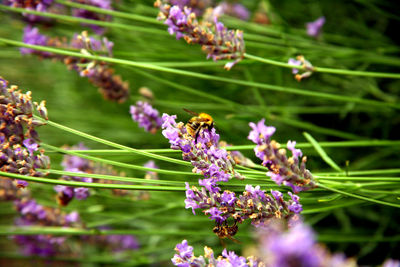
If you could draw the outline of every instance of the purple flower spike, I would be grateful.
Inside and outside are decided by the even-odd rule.
[[[148,103],[146,102],[138,101],[135,105],[131,105],[130,107],[130,111],[133,120],[139,123],[139,127],[143,128],[147,131],[154,134],[160,129],[163,122],[162,118],[159,116],[159,112],[155,109]]]
[[[168,27],[168,31],[171,35],[175,34],[177,39],[184,38],[187,43],[192,44],[197,44],[201,45],[203,50],[207,53],[207,59],[211,58],[215,61],[227,59],[228,60],[234,60],[225,65],[225,69],[229,70],[231,68],[244,57],[245,47],[243,37],[243,32],[238,30],[228,30],[222,23],[217,21],[217,17],[214,17],[214,20],[207,23],[199,23],[196,15],[190,7],[178,5],[171,6],[169,0],[157,0],[155,4],[160,10],[158,19],[163,20]]]
[[[72,16],[88,19],[103,21],[109,21],[111,20],[111,16],[103,14],[98,13],[84,9],[72,9]],[[76,0],[72,1],[77,3],[89,5],[103,9],[107,10],[111,10],[111,0]],[[101,35],[104,33],[105,29],[102,27],[98,25],[90,24],[81,24],[85,26],[89,26],[96,34]]]
[[[39,148],[39,137],[35,128],[45,124],[42,120],[38,120],[33,117],[36,110],[39,116],[46,120],[47,118],[44,101],[39,104],[32,101],[31,92],[23,93],[15,86],[8,87],[8,82],[4,79],[0,77],[0,96],[0,119],[1,123],[0,132],[0,169],[6,172],[39,177],[44,176],[44,174],[35,170],[40,168],[45,169],[49,167],[49,158],[43,154],[45,150]],[[16,185],[19,187],[26,187],[28,183],[19,179]]]
[[[48,37],[44,35],[40,34],[38,28],[29,26],[26,26],[24,29],[23,41],[25,44],[36,45],[46,46],[48,43]],[[48,57],[52,54],[51,53],[43,51],[39,51],[29,48],[20,48],[21,54],[25,55],[26,54],[37,54],[44,57]]]
[[[227,151],[219,146],[219,137],[214,127],[210,130],[206,129],[201,129],[196,142],[195,137],[191,136],[187,131],[184,123],[175,121],[176,117],[175,115],[171,116],[163,113],[162,120],[163,135],[168,139],[172,149],[181,150],[182,152],[183,159],[192,163],[194,172],[203,174],[205,179],[200,180],[201,185],[205,187],[211,192],[216,192],[220,190],[216,186],[216,182],[226,182],[233,177],[241,179],[241,176],[234,170],[235,162]]]
[[[283,184],[291,187],[294,192],[304,191],[316,187],[315,182],[309,170],[307,170],[305,165],[307,158],[302,156],[301,150],[295,148],[296,141],[288,141],[287,148],[292,152],[292,157],[287,157],[286,149],[280,149],[280,144],[270,138],[275,131],[274,127],[265,126],[265,120],[263,119],[256,124],[252,123],[249,124],[252,129],[249,134],[249,139],[257,144],[254,150],[257,157],[262,160],[262,164],[270,170],[266,174],[279,185]],[[299,157],[302,157],[300,162]]]
[[[312,37],[317,38],[320,36],[322,28],[325,23],[325,17],[323,16],[312,22],[306,23],[307,33],[308,35]]]

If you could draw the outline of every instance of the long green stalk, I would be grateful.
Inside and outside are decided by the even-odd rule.
[[[0,37],[0,42],[16,46],[31,48],[36,50],[49,52],[58,54],[107,62],[153,70],[171,73],[208,80],[212,80],[225,83],[230,83],[250,87],[255,87],[267,90],[279,92],[327,99],[335,101],[346,102],[352,102],[361,104],[395,108],[396,109],[400,109],[400,105],[396,103],[386,103],[373,100],[359,98],[355,97],[336,95],[332,94],[299,89],[279,86],[246,81],[242,80],[193,72],[164,67],[151,64],[121,59],[105,57],[103,56],[89,55],[51,47],[26,44],[22,42],[1,38]]]

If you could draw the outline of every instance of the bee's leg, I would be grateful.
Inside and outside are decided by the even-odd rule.
[[[223,239],[220,238],[220,242],[224,249],[226,249],[226,244]]]
[[[201,127],[200,127],[196,129],[195,136],[195,144],[197,144],[197,139],[199,135]]]
[[[229,239],[234,242],[238,244],[241,244],[241,242],[235,238],[231,236],[228,236]]]
[[[209,125],[208,126],[208,130],[210,130],[211,132],[211,130],[214,126],[214,122],[213,122]]]

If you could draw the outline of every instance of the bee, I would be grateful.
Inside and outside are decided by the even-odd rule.
[[[224,244],[222,239],[228,238],[236,243],[240,243],[240,241],[239,241],[233,237],[238,231],[237,221],[235,220],[234,224],[231,226],[228,225],[227,221],[225,221],[222,223],[216,223],[216,225],[213,229],[213,231],[220,239],[224,246]]]
[[[190,114],[195,115],[188,122],[185,126],[187,131],[191,136],[195,138],[195,143],[197,143],[197,139],[199,134],[202,129],[206,129],[210,130],[214,127],[214,123],[213,119],[209,114],[203,113],[198,114],[198,113],[191,111],[187,109],[183,109]]]

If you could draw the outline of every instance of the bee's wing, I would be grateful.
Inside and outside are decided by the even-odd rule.
[[[199,114],[193,111],[189,110],[185,108],[183,108],[184,111],[192,115],[196,116],[200,115]]]

